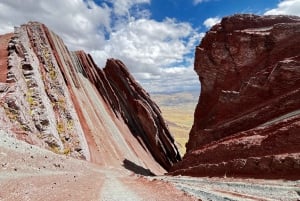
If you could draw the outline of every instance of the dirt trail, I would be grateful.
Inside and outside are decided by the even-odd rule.
[[[101,190],[101,200],[106,201],[116,201],[121,200],[126,201],[137,200],[141,200],[141,198],[136,195],[135,192],[132,191],[121,182],[115,177],[108,177],[104,183],[104,184]]]
[[[167,201],[198,200],[177,189],[172,185],[162,181],[150,180],[145,177],[137,175],[121,166],[120,167],[112,166],[101,166],[93,164],[89,162],[55,154],[49,151],[41,149],[10,137],[0,130],[0,201],[30,201],[34,200],[55,201],[65,200],[80,201],[84,200],[91,201],[117,201],[121,200],[140,201],[149,201],[158,200]]]
[[[174,184],[177,188],[186,192],[204,201],[208,200],[219,201],[227,200],[228,201],[275,201],[279,200],[284,201],[296,201],[300,200],[300,181],[269,180],[255,179],[211,178],[195,178],[183,176],[181,177],[160,177],[161,180],[170,182]]]
[[[157,176],[153,177],[147,176],[143,176],[136,174],[122,166],[102,166],[64,156],[58,155],[46,150],[28,144],[8,136],[0,130],[0,200],[3,201],[33,201],[37,200],[52,201],[68,200],[77,201],[87,200],[92,201],[173,201],[207,200],[220,201],[228,200],[253,201],[261,200],[274,201],[280,200],[285,201],[296,201],[300,200],[300,181],[267,180],[251,179],[209,178],[204,178]]]

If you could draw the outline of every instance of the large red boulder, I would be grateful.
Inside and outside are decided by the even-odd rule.
[[[300,17],[290,16],[267,16],[245,15],[236,15],[225,18],[208,32],[196,50],[195,69],[199,76],[201,83],[201,95],[194,115],[195,119],[187,146],[187,153],[182,161],[173,168],[171,174],[181,174],[199,176],[244,176],[268,178],[283,178],[300,179],[300,163],[300,21]]]

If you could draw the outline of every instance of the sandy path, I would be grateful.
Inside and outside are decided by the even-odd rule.
[[[142,198],[140,197],[133,191],[125,185],[120,180],[120,176],[118,176],[116,171],[112,171],[106,175],[104,184],[103,185],[101,191],[101,200],[106,201],[117,201],[121,200],[123,201],[142,200]]]
[[[0,201],[33,201],[37,200],[54,201],[66,200],[75,201],[158,201],[167,201],[214,200],[231,200],[252,201],[263,200],[272,201],[276,200],[289,201],[296,201],[300,200],[300,181],[269,180],[249,179],[213,178],[197,178],[178,176],[174,177],[166,176],[146,177],[135,174],[121,166],[102,166],[64,156],[58,155],[7,136],[0,129]]]
[[[36,201],[34,200],[52,201],[68,200],[73,201],[124,201],[128,200],[133,201],[167,201],[198,200],[177,189],[172,185],[165,182],[153,180],[150,178],[140,176],[135,174],[121,166],[120,167],[112,166],[100,166],[81,160],[77,160],[69,157],[58,155],[46,150],[41,149],[10,137],[0,130],[0,201]]]
[[[165,176],[160,178],[164,181],[168,181],[174,184],[178,189],[183,190],[190,194],[195,196],[204,201],[208,200],[221,201],[225,200],[244,201],[275,201],[279,200],[284,201],[296,201],[300,200],[300,181],[271,180],[255,179],[222,178],[197,178],[181,176],[182,177],[165,177]]]

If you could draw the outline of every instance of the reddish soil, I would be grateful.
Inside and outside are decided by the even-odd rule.
[[[96,165],[82,160],[78,160],[64,156],[57,155],[53,153],[25,143],[15,139],[7,137],[1,133],[2,137],[0,141],[0,164],[1,168],[0,175],[0,201],[44,200],[48,201],[70,200],[74,201],[79,200],[105,200],[109,201],[116,200],[137,200],[150,201],[154,200],[171,201],[176,200],[180,201],[185,200],[187,201],[198,200],[187,195],[170,184],[162,181],[149,179],[136,175],[122,167],[105,167]]]

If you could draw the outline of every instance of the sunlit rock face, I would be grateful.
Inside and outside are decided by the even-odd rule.
[[[143,88],[133,78],[124,64],[120,60],[109,59],[103,71],[94,62],[91,56],[82,51],[69,51],[60,37],[55,34],[44,25],[36,22],[31,22],[16,28],[14,33],[0,36],[0,114],[0,129],[12,135],[29,143],[43,147],[57,153],[88,160],[103,165],[122,165],[122,161],[129,161],[136,165],[149,169],[154,173],[160,174],[169,168],[181,158],[173,139],[162,117],[158,107]]]
[[[269,178],[283,178],[300,179],[300,163],[300,18],[293,16],[271,16],[236,15],[223,18],[220,24],[215,25],[206,35],[196,49],[195,60],[195,69],[201,82],[201,93],[194,117],[194,122],[187,145],[187,153],[182,161],[171,170],[175,174],[179,174],[199,176],[239,176]]]

